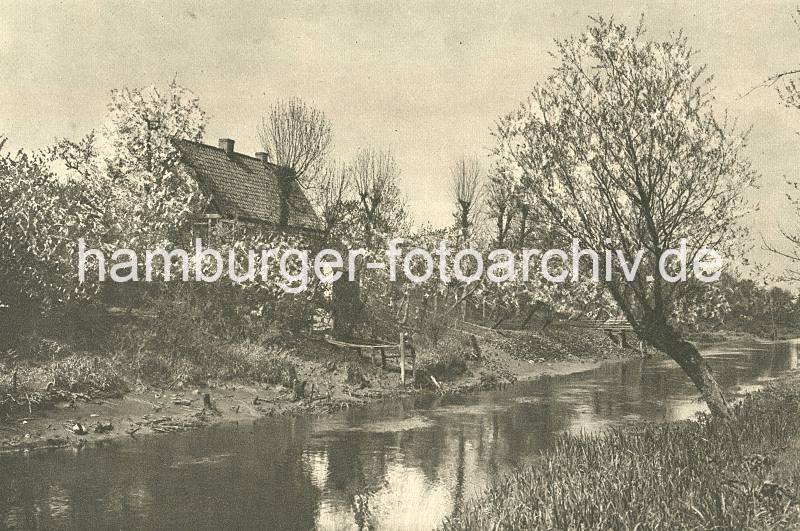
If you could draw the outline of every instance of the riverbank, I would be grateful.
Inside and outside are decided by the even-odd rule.
[[[444,524],[443,529],[594,529],[599,528],[632,529],[643,527],[650,529],[755,529],[796,528],[800,523],[800,506],[797,495],[800,484],[800,375],[791,374],[746,397],[736,407],[736,416],[728,422],[704,416],[699,422],[686,421],[657,424],[649,423],[611,430],[600,436],[564,435],[533,464],[497,479],[489,489]]]
[[[20,363],[15,370],[18,389],[14,395],[7,391],[6,400],[13,400],[13,414],[7,411],[0,422],[0,452],[28,451],[47,448],[90,445],[117,438],[187,430],[224,422],[242,422],[272,416],[327,414],[384,400],[425,393],[465,393],[507,385],[513,382],[589,370],[604,362],[641,356],[638,350],[621,347],[603,334],[595,331],[554,329],[547,332],[488,332],[476,335],[477,353],[466,336],[463,343],[444,342],[438,347],[427,347],[420,354],[416,380],[402,387],[397,366],[379,367],[349,351],[334,348],[316,338],[303,338],[283,345],[280,355],[261,361],[278,375],[273,378],[209,378],[200,385],[180,381],[171,385],[142,379],[123,370],[126,359],[88,359],[78,354],[69,354],[45,363]],[[53,377],[54,371],[75,371],[76,375]],[[7,390],[11,384],[7,368],[4,383]],[[252,351],[262,352],[253,345]]]
[[[719,330],[715,331],[691,332],[684,332],[684,337],[688,340],[699,345],[717,344],[722,342],[735,341],[761,343],[771,343],[777,341],[791,341],[796,335],[797,331],[783,330],[774,338],[769,334],[764,334],[760,335],[745,331],[729,330]]]

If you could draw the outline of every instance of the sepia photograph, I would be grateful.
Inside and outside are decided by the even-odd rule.
[[[800,4],[782,0],[496,1],[0,0],[0,529],[515,530],[800,529]]]

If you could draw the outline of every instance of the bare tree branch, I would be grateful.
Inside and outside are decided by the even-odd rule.
[[[489,181],[486,194],[487,196],[486,201],[489,213],[489,217],[494,220],[496,227],[496,243],[499,247],[503,247],[506,242],[506,238],[511,228],[511,224],[515,216],[518,203],[516,200],[516,192],[514,184],[502,169],[496,169]]]
[[[324,113],[299,99],[293,99],[286,101],[282,100],[273,105],[268,116],[264,117],[257,133],[263,148],[274,160],[278,164],[294,170],[297,180],[303,184],[308,184],[316,170],[319,169],[331,149],[333,137],[331,125]]]
[[[456,219],[459,225],[464,243],[469,242],[470,228],[475,222],[475,218],[479,210],[478,204],[483,192],[481,165],[478,158],[463,156],[452,165],[450,172],[450,195],[456,206]]]
[[[352,180],[346,165],[330,162],[322,168],[317,177],[317,181],[310,191],[312,197],[325,226],[325,234],[329,236],[336,231],[342,222],[347,212],[346,201],[352,187]]]
[[[365,242],[370,247],[376,231],[382,226],[392,222],[391,217],[402,209],[399,190],[396,183],[400,173],[399,168],[392,154],[387,151],[380,151],[370,148],[366,148],[358,151],[351,165],[350,171],[352,176],[362,217]]]
[[[754,86],[745,93],[737,99],[742,99],[746,97],[755,91],[762,88],[766,88],[773,87],[777,82],[786,77],[795,75],[800,74],[800,69],[796,69],[779,73],[769,77],[761,83]]]

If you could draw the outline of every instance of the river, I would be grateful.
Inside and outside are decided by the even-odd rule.
[[[398,400],[329,416],[286,419],[266,419],[244,424],[217,426],[198,431],[109,442],[98,447],[0,456],[0,527],[76,528],[163,528],[352,529],[368,525],[380,529],[430,529],[479,492],[497,474],[533,459],[561,432],[594,432],[630,422],[686,419],[704,408],[694,388],[673,361],[657,358],[608,364],[585,372],[521,383],[496,391],[460,396]],[[783,372],[797,367],[797,343],[729,343],[703,349],[723,386],[735,397],[756,389]]]

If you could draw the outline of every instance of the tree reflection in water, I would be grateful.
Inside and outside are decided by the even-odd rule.
[[[455,511],[505,469],[532,461],[562,432],[591,432],[630,421],[687,418],[703,408],[692,385],[672,361],[653,359],[607,365],[585,373],[518,384],[500,391],[442,398],[424,397],[386,403],[329,417],[268,420],[248,424],[220,426],[195,432],[115,442],[98,448],[0,457],[0,527],[207,528],[250,527],[266,529],[353,528],[430,528]],[[798,343],[737,345],[708,349],[705,354],[717,371],[719,381],[733,393],[747,391],[784,371],[797,368]]]

